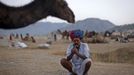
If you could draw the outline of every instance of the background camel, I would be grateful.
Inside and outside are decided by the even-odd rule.
[[[69,8],[67,3],[65,2],[67,1],[61,0],[34,0],[34,1],[27,5],[20,7],[14,7],[8,6],[4,4],[1,1],[0,4],[0,28],[7,29],[19,28],[27,26],[30,24],[34,23],[41,19],[46,18],[48,16],[52,16],[57,17],[61,19],[66,20],[71,23],[74,23],[75,21],[74,19],[75,17],[71,9]]]

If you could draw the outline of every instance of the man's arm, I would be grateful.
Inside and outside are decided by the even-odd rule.
[[[87,44],[84,44],[84,55],[82,55],[77,51],[79,50],[76,50],[74,51],[76,55],[82,59],[84,59],[84,60],[89,57],[89,51],[88,53],[89,49]]]
[[[76,48],[75,48],[73,49],[72,49],[71,53],[68,57],[67,55],[67,59],[69,62],[72,58],[75,53],[78,57],[79,57],[83,59],[86,59],[87,57],[83,55],[80,54]]]
[[[74,54],[75,53],[70,52],[72,53],[68,56],[67,57],[67,61],[70,61],[72,58]]]
[[[87,57],[83,55],[81,55],[77,50],[76,55],[82,59],[84,59],[84,61]]]
[[[71,48],[71,45],[70,45],[67,50],[67,59],[69,62],[72,58],[74,54],[74,49],[76,48]]]
[[[83,55],[80,54],[77,48],[73,48],[75,49],[71,49],[73,50],[71,51],[79,57],[83,59],[86,59],[87,57]]]

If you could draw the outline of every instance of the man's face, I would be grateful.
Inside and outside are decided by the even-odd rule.
[[[78,38],[74,38],[73,41],[74,44],[76,45],[80,45],[80,39]]]

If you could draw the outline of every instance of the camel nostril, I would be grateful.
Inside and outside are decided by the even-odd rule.
[[[75,23],[75,20],[73,19],[69,19],[68,22],[71,23]]]
[[[68,22],[73,23],[75,23],[75,17],[71,16],[70,17],[68,21]]]

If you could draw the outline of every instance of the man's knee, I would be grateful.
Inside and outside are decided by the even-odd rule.
[[[89,61],[85,64],[87,64],[91,65],[91,61]]]
[[[85,59],[83,63],[83,66],[85,64],[87,66],[91,66],[91,59]]]
[[[91,61],[88,61],[86,64],[86,66],[90,67],[91,65]]]
[[[60,61],[60,62],[62,65],[66,63],[67,59],[66,58],[62,58]]]

